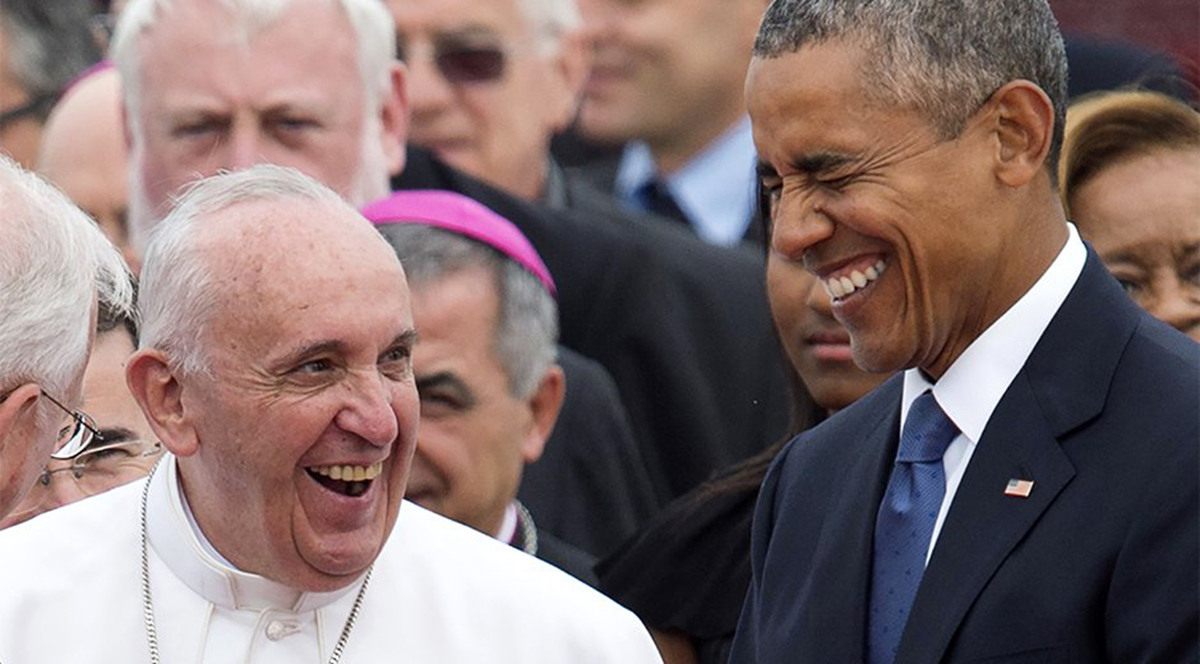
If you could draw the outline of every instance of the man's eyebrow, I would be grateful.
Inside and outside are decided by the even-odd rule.
[[[347,348],[346,344],[340,340],[320,340],[308,343],[295,348],[285,353],[280,361],[280,364],[290,364],[303,358],[326,354],[340,354],[345,352]]]
[[[418,341],[418,331],[412,328],[410,328],[398,334],[388,345],[387,348],[390,349],[398,347],[402,347],[410,350],[415,346]]]
[[[98,430],[100,435],[103,440],[95,440],[88,448],[93,448],[113,443],[134,440],[137,435],[129,429],[122,427],[103,427]]]
[[[452,371],[441,371],[428,375],[418,375],[415,381],[418,393],[422,395],[425,391],[437,389],[449,391],[462,404],[467,407],[472,406],[477,402],[474,393],[462,378]]]
[[[794,165],[797,170],[809,174],[818,174],[836,170],[853,161],[851,157],[843,154],[822,152],[802,156],[794,161]]]

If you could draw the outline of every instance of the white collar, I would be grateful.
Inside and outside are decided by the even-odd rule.
[[[969,441],[978,442],[994,410],[1073,287],[1082,271],[1087,253],[1074,225],[1068,223],[1068,238],[1055,259],[1033,286],[972,343],[962,353],[934,385],[916,368],[906,370],[901,407],[901,431],[911,403],[924,391],[932,388],[938,404]]]
[[[511,501],[506,508],[499,529],[493,538],[506,544],[512,544],[516,535],[519,522],[516,505]]]
[[[215,605],[232,610],[255,610],[272,609],[300,613],[314,610],[332,603],[358,587],[359,580],[339,590],[324,593],[304,592],[254,574],[239,571],[217,554],[206,549],[204,535],[189,521],[188,508],[178,478],[177,461],[173,455],[165,453],[151,481],[147,507],[147,536],[152,549],[175,575],[194,592]]]
[[[665,184],[676,203],[686,215],[698,234],[708,242],[723,245],[731,245],[740,242],[752,218],[755,206],[757,153],[753,142],[752,127],[748,116],[738,121],[675,172],[665,176]],[[656,165],[646,143],[634,141],[626,145],[619,164],[615,182],[615,190],[621,200],[628,202],[635,200],[636,192],[656,174]]]

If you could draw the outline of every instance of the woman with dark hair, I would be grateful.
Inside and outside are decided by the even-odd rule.
[[[1156,317],[1200,342],[1200,113],[1177,100],[1156,92],[1127,90],[1095,94],[1074,103],[1068,111],[1060,170],[1061,195],[1068,215],[1078,227],[1081,237],[1093,246],[1104,263],[1136,302]]]
[[[791,430],[786,439],[723,471],[667,506],[626,543],[597,566],[601,590],[639,615],[649,626],[666,664],[723,664],[727,662],[735,628],[750,581],[750,526],[760,485],[775,454],[791,438],[866,394],[888,376],[862,372],[851,360],[848,334],[832,317],[829,294],[811,273],[771,252],[768,241],[767,288],[777,334],[794,371],[789,372],[791,394]],[[762,218],[769,221],[769,209],[764,204]],[[771,238],[771,226],[767,222],[765,237]]]

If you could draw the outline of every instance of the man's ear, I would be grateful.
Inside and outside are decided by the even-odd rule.
[[[529,405],[532,417],[532,426],[527,439],[522,446],[522,457],[527,465],[538,460],[544,451],[545,445],[554,427],[565,396],[566,386],[563,370],[557,364],[545,372],[541,381],[529,399]]]
[[[36,417],[36,405],[41,395],[41,388],[36,383],[26,383],[11,392],[4,401],[0,403],[0,450],[4,447],[4,441],[25,422],[33,423],[31,419]]]
[[[582,30],[567,30],[559,38],[558,50],[553,59],[553,63],[560,88],[555,95],[555,105],[551,118],[551,129],[556,133],[566,130],[575,119],[585,83],[590,71],[592,50]]]
[[[1055,115],[1053,106],[1047,95],[1036,85],[1026,80],[1016,80],[1008,83],[994,93],[986,104],[993,120],[993,128],[996,138],[996,174],[1002,183],[1013,188],[1020,187],[1027,183],[1045,168],[1045,161],[1049,152],[1054,133]]]
[[[389,73],[391,84],[384,92],[381,101],[381,139],[389,176],[395,176],[401,172],[405,164],[407,134],[409,119],[409,108],[406,85],[406,68],[398,61],[393,61]]]
[[[126,371],[127,386],[141,408],[148,423],[165,447],[176,456],[185,457],[194,454],[198,448],[198,439],[184,406],[183,399],[183,386],[171,370],[166,358],[160,351],[153,349],[144,349],[136,352],[127,360]]]

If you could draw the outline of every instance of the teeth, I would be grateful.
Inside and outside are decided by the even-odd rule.
[[[308,469],[317,474],[328,477],[334,480],[362,482],[361,481],[372,480],[381,474],[382,470],[382,461],[368,466],[337,465],[313,467]]]
[[[847,275],[831,278],[823,283],[831,297],[838,299],[851,294],[877,279],[882,275],[886,267],[885,261],[881,259],[875,265],[867,267],[864,271],[854,270]]]

